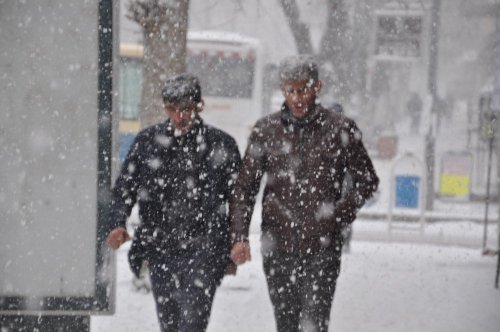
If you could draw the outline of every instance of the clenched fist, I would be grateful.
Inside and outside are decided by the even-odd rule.
[[[108,235],[106,241],[109,247],[113,249],[117,249],[124,243],[129,240],[130,240],[130,237],[125,227],[115,227]]]

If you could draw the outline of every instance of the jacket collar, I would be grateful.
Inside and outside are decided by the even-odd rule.
[[[183,141],[181,142],[190,141],[194,139],[200,134],[203,132],[204,124],[203,119],[202,121],[201,117],[197,116],[195,120],[195,124],[194,125],[186,134],[182,135],[178,135],[175,133],[175,129],[170,119],[167,119],[165,123],[166,133],[167,136],[174,138],[174,140]]]
[[[308,112],[305,117],[300,119],[293,116],[292,112],[286,104],[287,103],[283,103],[281,110],[281,117],[282,121],[286,126],[291,125],[299,127],[304,127],[308,126],[313,123],[322,116],[322,111],[321,113],[322,107],[318,104],[314,105]]]

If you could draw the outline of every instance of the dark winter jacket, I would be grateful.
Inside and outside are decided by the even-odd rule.
[[[178,250],[215,250],[227,258],[230,248],[229,225],[227,203],[233,189],[234,183],[240,164],[240,156],[235,140],[225,133],[206,125],[200,119],[187,135],[176,136],[169,121],[145,129],[137,135],[124,162],[119,176],[113,189],[109,230],[119,226],[125,226],[126,220],[136,202],[138,202],[141,225],[137,231],[132,247],[138,255],[171,254]]]
[[[230,206],[230,212],[234,241],[244,240],[248,235],[249,224],[255,200],[255,196],[259,189],[261,179],[266,173],[262,207],[262,245],[265,249],[301,253],[313,253],[336,244],[343,226],[354,221],[357,211],[377,188],[379,181],[371,161],[362,143],[361,134],[354,121],[339,113],[330,111],[319,105],[303,119],[298,119],[292,116],[290,110],[284,105],[281,112],[272,114],[258,121],[252,131],[235,188],[235,194]],[[347,172],[352,176],[352,186],[350,191],[342,197],[342,184]]]

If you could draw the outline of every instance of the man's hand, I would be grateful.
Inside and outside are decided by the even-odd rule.
[[[339,202],[335,208],[334,216],[335,218],[335,225],[341,229],[350,224],[356,219],[356,211],[352,204],[348,201],[344,200],[346,201]]]
[[[116,250],[117,249],[124,243],[129,240],[130,240],[130,237],[125,227],[115,227],[108,235],[106,241],[109,247]]]
[[[234,243],[231,253],[231,258],[236,265],[240,265],[250,260],[251,260],[250,249],[250,247],[248,241],[242,241]]]

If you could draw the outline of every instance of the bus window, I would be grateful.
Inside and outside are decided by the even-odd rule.
[[[205,102],[205,111],[202,116],[207,123],[225,131],[235,138],[241,151],[243,151],[252,126],[262,114],[262,89],[263,61],[259,40],[225,32],[189,32],[187,41],[186,70],[199,77]],[[135,134],[139,131],[141,126],[138,117],[141,106],[143,78],[143,45],[122,43],[120,49],[119,102],[120,113],[119,132],[119,142],[122,159]]]
[[[203,54],[189,55],[187,61],[188,72],[192,73],[198,76],[202,87],[204,96],[215,97],[238,98],[252,98],[255,66],[255,61],[251,58],[228,57],[216,55]]]
[[[142,82],[143,78],[142,67],[142,62],[134,59],[126,59],[122,58],[120,65],[120,74],[121,76],[119,82],[120,85],[119,89],[120,93],[119,97],[120,115],[122,120],[133,120],[137,119],[142,95]]]

